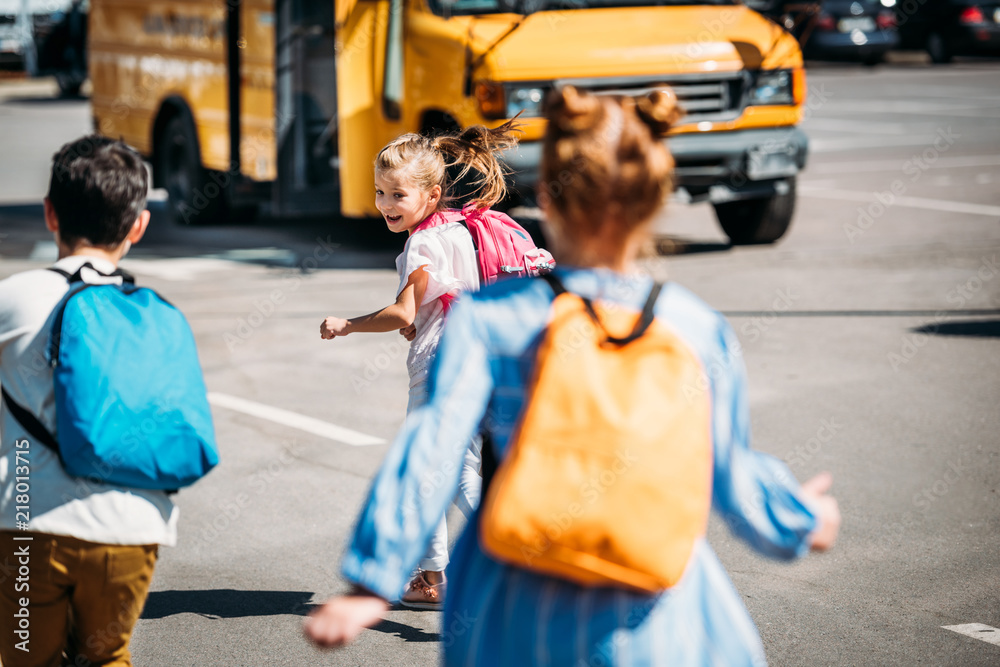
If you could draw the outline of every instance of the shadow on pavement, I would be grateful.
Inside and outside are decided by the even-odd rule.
[[[9,103],[13,103],[21,105],[36,106],[78,105],[82,102],[87,102],[89,98],[85,96],[55,96],[51,97],[18,97],[6,100]]]
[[[159,619],[182,613],[192,613],[212,618],[235,618],[259,616],[290,615],[306,616],[315,605],[309,603],[313,596],[313,592],[235,590],[231,589],[213,589],[211,590],[186,590],[156,591],[150,593],[141,617],[143,619]]]
[[[208,258],[305,270],[319,269],[393,269],[395,256],[401,251],[405,238],[388,232],[382,220],[358,220],[341,218],[237,221],[223,224],[192,227],[175,224],[168,220],[163,201],[151,201],[148,205],[153,217],[145,237],[129,253],[129,259],[156,258]],[[0,204],[0,256],[8,258],[54,259],[56,253],[51,234],[45,229],[43,207],[40,203]]]
[[[926,325],[910,330],[914,333],[943,336],[949,336],[983,338],[995,338],[1000,337],[1000,320],[969,320],[967,321],[956,321]]]
[[[435,642],[440,640],[440,635],[437,633],[424,631],[424,630],[393,621],[384,620],[370,629],[387,634],[394,635],[408,642]],[[401,610],[406,608],[399,607]]]
[[[207,258],[309,271],[316,269],[392,269],[406,237],[389,232],[381,219],[360,220],[343,218],[313,219],[271,219],[245,220],[193,227],[174,223],[167,217],[164,201],[150,201],[149,206],[152,216],[146,236],[129,252],[128,259],[175,258]],[[56,253],[51,234],[45,228],[42,203],[0,204],[0,257],[25,259],[54,259]],[[657,234],[652,240],[650,251],[655,255],[670,256],[732,251],[731,244]],[[521,218],[537,242],[544,243],[537,221]]]
[[[733,249],[732,244],[717,242],[700,242],[673,236],[655,236],[652,242],[655,254],[662,256],[670,256],[719,252],[727,252]]]

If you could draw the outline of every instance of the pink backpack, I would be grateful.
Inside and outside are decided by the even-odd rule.
[[[460,211],[445,211],[434,214],[418,226],[415,231],[450,222],[461,222],[470,232],[476,252],[481,285],[487,285],[509,276],[536,276],[551,271],[556,264],[549,251],[537,247],[526,230],[506,214],[486,208],[478,208],[473,205],[468,205]]]

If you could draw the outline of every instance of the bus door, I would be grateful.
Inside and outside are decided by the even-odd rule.
[[[334,12],[334,0],[275,0],[276,31],[275,89],[277,154],[278,166],[272,205],[278,215],[323,215],[339,212],[339,172]]]

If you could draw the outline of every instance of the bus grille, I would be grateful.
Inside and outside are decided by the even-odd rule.
[[[739,116],[744,107],[745,76],[743,72],[725,72],[708,74],[677,75],[652,78],[565,80],[557,82],[557,86],[572,85],[599,95],[621,95],[638,97],[668,86],[673,90],[685,114],[681,121],[686,124],[707,121],[731,120]]]

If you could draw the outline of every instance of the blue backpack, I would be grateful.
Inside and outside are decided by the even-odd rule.
[[[183,314],[151,289],[135,287],[133,278],[121,270],[112,275],[122,276],[122,284],[83,284],[79,273],[85,268],[95,270],[87,263],[73,275],[52,267],[71,282],[71,290],[56,309],[46,357],[53,367],[57,430],[54,438],[35,417],[4,395],[13,415],[32,436],[58,453],[63,466],[70,475],[138,489],[175,490],[199,480],[219,462],[208,399],[193,335]]]

